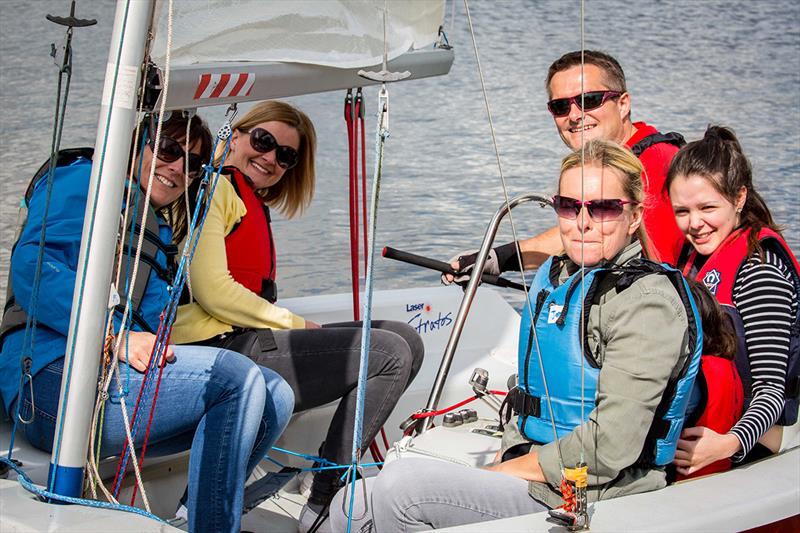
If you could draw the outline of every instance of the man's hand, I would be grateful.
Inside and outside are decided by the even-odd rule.
[[[305,329],[317,329],[322,327],[319,324],[309,320],[305,320]]]
[[[517,242],[513,242],[500,246],[496,247],[490,250],[483,268],[483,273],[498,276],[503,272],[511,270],[519,271],[520,269],[517,253]],[[465,287],[471,275],[477,256],[477,251],[465,251],[451,258],[449,262],[452,268],[458,272],[458,275],[442,274],[441,279],[442,283],[446,285],[454,281],[461,286]]]
[[[461,252],[453,257],[448,261],[453,269],[460,274],[455,275],[447,274],[441,274],[441,283],[448,285],[454,282],[460,286],[465,287],[469,280],[477,257],[477,250],[470,250]],[[493,249],[490,251],[483,269],[483,273],[498,276],[501,274],[496,251]]]
[[[117,357],[123,363],[129,362],[134,369],[142,373],[147,369],[156,339],[156,336],[147,332],[139,332],[129,331],[127,339],[123,339]],[[174,361],[175,357],[171,346],[166,346],[166,360],[170,362]]]

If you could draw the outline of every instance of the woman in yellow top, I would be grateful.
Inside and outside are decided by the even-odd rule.
[[[302,212],[312,200],[314,185],[314,157],[316,138],[313,124],[303,112],[283,102],[268,101],[258,104],[234,124],[226,165],[213,197],[190,270],[192,302],[180,307],[172,336],[173,342],[220,346],[245,354],[258,364],[277,371],[294,389],[296,412],[341,399],[320,451],[321,457],[340,464],[350,462],[360,351],[361,324],[357,322],[318,325],[276,305],[275,250],[269,219],[269,206],[290,218]],[[422,365],[424,343],[415,330],[403,322],[373,321],[370,339],[369,371],[365,404],[362,450],[367,448]],[[301,517],[301,530],[308,529],[338,489],[340,472],[328,470],[316,473],[307,505]]]

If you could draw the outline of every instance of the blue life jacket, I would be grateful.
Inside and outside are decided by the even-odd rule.
[[[38,323],[36,333],[34,351],[29,362],[33,376],[55,360],[64,357],[79,255],[81,237],[91,171],[91,161],[82,153],[63,161],[59,159],[53,178],[53,188],[47,221],[46,245],[36,313]],[[10,296],[5,308],[0,335],[0,394],[7,409],[16,397],[20,378],[20,357],[25,336],[25,325],[34,279],[34,274],[45,205],[47,180],[38,172],[27,193],[23,206],[27,211],[26,219],[14,247],[11,260],[8,291]],[[164,219],[151,211],[148,218],[140,268],[134,293],[136,299],[131,328],[135,331],[157,331],[161,313],[170,296],[172,254],[177,250],[171,243],[172,230]],[[119,327],[124,298],[115,311],[116,331]],[[138,220],[131,220],[130,224],[138,234]],[[119,287],[120,293],[124,293],[124,287]],[[126,236],[126,249],[130,239]],[[134,247],[138,236],[134,235]]]
[[[590,304],[600,280],[610,273],[620,274],[616,286],[618,291],[624,290],[640,277],[648,275],[666,275],[676,289],[685,307],[689,325],[689,341],[692,351],[675,379],[668,383],[658,407],[641,455],[637,463],[645,465],[666,465],[672,461],[685,418],[686,407],[700,363],[703,341],[699,315],[688,287],[680,272],[668,266],[643,259],[634,259],[621,266],[598,267],[584,272],[585,299],[581,299],[581,270],[577,271],[562,284],[558,282],[561,260],[552,258],[541,266],[530,288],[532,319],[526,305],[522,318],[519,343],[519,384],[510,395],[509,403],[518,416],[519,431],[533,441],[544,444],[553,440],[553,422],[559,439],[587,420],[596,403],[597,382],[601,367],[591,353],[587,342],[583,352],[581,326],[588,323]],[[546,374],[546,383],[552,407],[552,416],[547,401],[538,356]],[[581,388],[581,370],[585,384]],[[581,416],[581,399],[585,403]],[[531,335],[533,324],[537,335]]]

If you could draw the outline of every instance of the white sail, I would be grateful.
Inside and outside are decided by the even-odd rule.
[[[170,63],[175,67],[226,62],[284,62],[310,64],[341,68],[356,68],[376,65],[382,62],[384,50],[383,12],[385,0],[312,0],[292,1],[270,0],[174,0],[174,18],[181,22],[175,25]],[[386,1],[387,19],[388,59],[393,59],[407,52],[433,46],[444,15],[444,0]],[[167,2],[159,0],[156,7],[154,40],[152,56],[157,65],[163,66],[166,50]]]

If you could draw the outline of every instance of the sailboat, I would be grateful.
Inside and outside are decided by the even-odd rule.
[[[111,106],[129,109],[118,122],[98,127],[98,137],[115,128],[127,139],[134,117],[129,99],[134,91],[147,28],[157,20],[152,57],[158,66],[170,61],[168,90],[154,96],[154,106],[164,103],[167,109],[221,105],[363,86],[371,82],[358,76],[359,69],[380,69],[385,47],[390,71],[410,71],[411,79],[447,74],[455,53],[448,47],[434,47],[443,16],[443,2],[413,2],[405,14],[407,20],[427,19],[418,32],[401,25],[405,15],[395,2],[390,4],[388,43],[383,37],[382,2],[349,3],[328,1],[308,3],[309,13],[299,15],[296,8],[270,3],[270,14],[259,10],[260,1],[238,1],[247,24],[235,23],[232,10],[220,2],[175,4],[174,17],[188,22],[176,25],[171,47],[167,48],[168,3],[120,1],[112,43],[119,42],[121,34],[140,35],[139,51],[123,65],[125,96],[104,95],[102,117]],[[414,455],[478,466],[490,462],[499,444],[492,428],[496,421],[496,406],[485,396],[470,404],[479,419],[453,427],[437,426],[412,439],[403,439],[399,426],[436,396],[434,407],[451,405],[475,395],[475,368],[482,368],[486,388],[503,388],[507,377],[515,372],[520,316],[497,292],[476,283],[464,301],[460,290],[450,287],[377,291],[373,300],[373,317],[407,321],[422,335],[428,356],[421,372],[388,421],[387,461]],[[661,491],[611,500],[591,505],[593,531],[643,530],[740,530],[777,523],[800,513],[800,436],[797,425],[784,431],[783,453],[745,468],[671,486]],[[19,485],[13,473],[0,483],[0,497],[3,507],[0,529],[18,531],[64,530],[109,531],[164,531],[172,528],[151,519],[115,510],[42,503]],[[170,518],[184,485],[187,459],[185,455],[149,460],[142,471],[155,515]],[[304,500],[299,477],[245,515],[242,528],[255,531],[293,531]],[[362,36],[354,40],[362,48],[357,58],[347,53],[334,59],[326,45],[300,52],[283,50],[280,28],[306,28],[315,38],[297,39],[302,42],[316,42],[322,19],[327,29],[336,11],[340,11],[343,33]],[[333,408],[328,406],[298,414],[278,444],[279,448],[313,455]],[[349,294],[284,299],[281,304],[318,323],[352,319],[353,303]],[[45,484],[51,458],[19,439],[13,455],[22,461],[25,472],[38,485]],[[554,528],[544,513],[483,524],[479,527],[497,531],[530,531]],[[95,311],[76,318],[88,345],[96,345],[102,326],[96,326],[109,295],[97,294]],[[278,453],[271,457],[288,466],[308,466],[302,457]],[[82,430],[79,404],[70,419],[77,435]],[[4,423],[0,432],[0,449],[7,448],[9,425]],[[108,206],[118,205],[121,189],[109,193]],[[166,73],[161,70],[151,85],[162,88]],[[94,391],[92,368],[87,369],[88,391]],[[257,476],[277,469],[265,461]],[[110,228],[119,213],[108,212],[105,221]],[[240,44],[256,41],[258,45],[248,52]],[[114,462],[105,465],[105,476],[113,475]],[[120,144],[117,150],[125,160],[128,150]],[[241,36],[231,37],[236,27],[243,28]],[[450,354],[443,365],[437,354]],[[457,530],[472,531],[476,526],[463,526]],[[458,323],[462,331],[452,337]],[[216,21],[209,32],[208,20]],[[247,38],[258,31],[258,39]],[[273,29],[274,41],[267,39]]]

